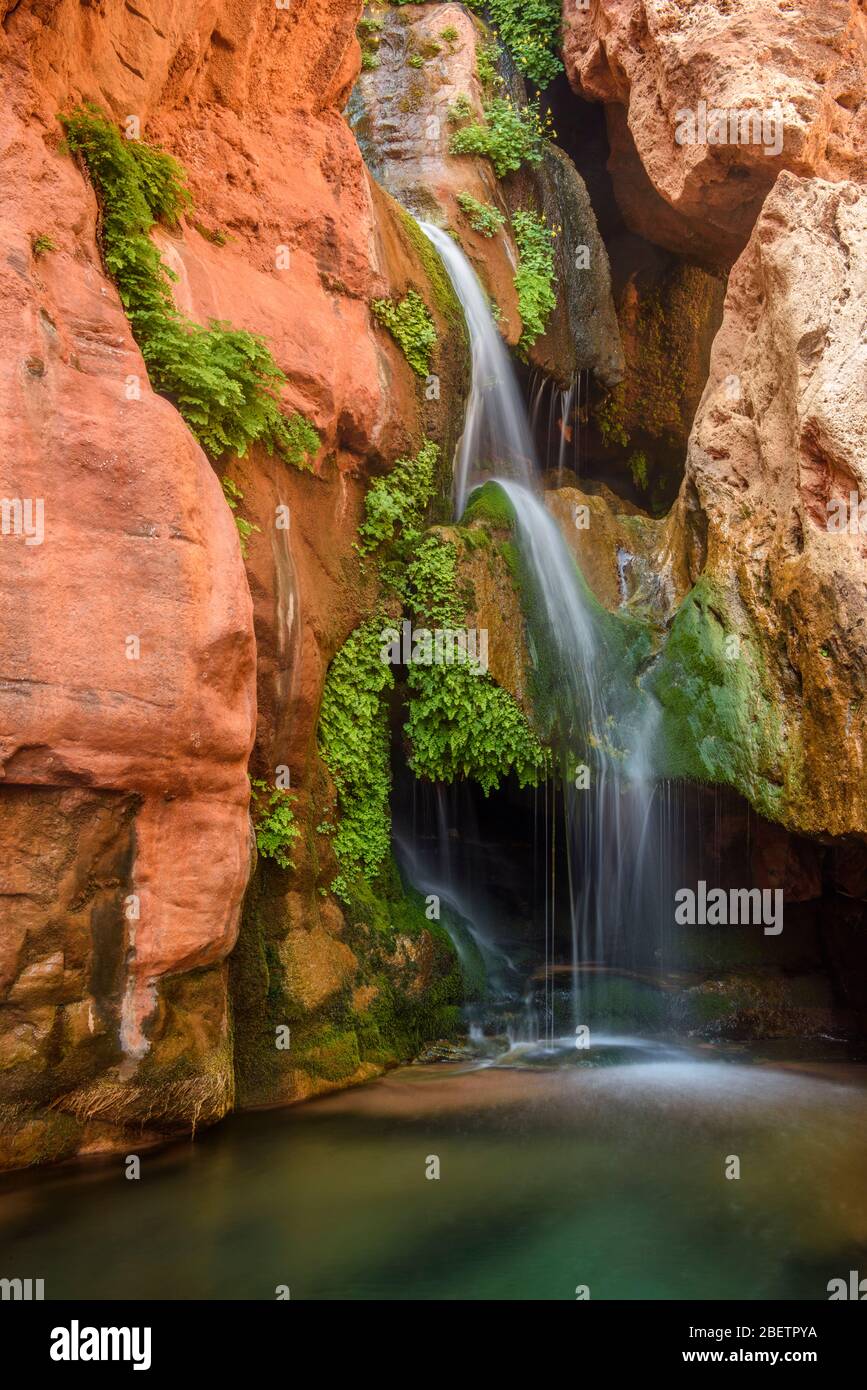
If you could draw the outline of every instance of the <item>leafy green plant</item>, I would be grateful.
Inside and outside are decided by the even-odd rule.
[[[418,111],[421,107],[425,94],[424,84],[414,80],[399,99],[398,108],[403,114],[407,114]]]
[[[520,71],[540,88],[546,86],[562,69],[559,51],[561,41],[562,11],[561,0],[488,0],[488,10],[502,40]]]
[[[251,779],[251,805],[258,852],[264,857],[273,859],[283,869],[294,869],[295,865],[290,856],[293,843],[301,834],[300,827],[295,823],[293,806],[294,796],[289,790],[271,786],[262,779]]]
[[[361,18],[356,27],[356,35],[360,42],[362,58],[361,65],[363,70],[372,70],[378,68],[380,64],[378,53],[383,25],[383,20],[376,18]]]
[[[37,258],[41,256],[57,250],[57,246],[51,237],[43,234],[39,234],[32,239],[31,246],[32,253]]]
[[[241,555],[246,559],[249,539],[252,534],[260,531],[259,526],[250,522],[239,514],[239,508],[244,499],[244,493],[236,483],[227,475],[222,475],[221,484],[225,499],[232,512],[240,540]]]
[[[306,467],[320,440],[307,421],[297,414],[287,419],[279,407],[279,393],[286,380],[262,337],[213,319],[204,328],[175,309],[171,294],[172,273],[164,264],[149,234],[158,219],[172,226],[192,203],[179,165],[164,151],[125,139],[96,106],[84,106],[60,117],[69,150],[82,160],[99,197],[102,212],[101,241],[106,268],[115,282],[155,390],[171,399],[206,451],[215,459],[230,451],[242,456],[254,441],[296,466]]]
[[[140,140],[131,140],[123,143],[138,166],[139,187],[153,218],[171,227],[177,226],[181,215],[193,207],[193,197],[187,186],[184,170],[175,159],[159,147],[151,146]],[[71,133],[67,126],[67,140]]]
[[[545,330],[546,321],[556,304],[554,265],[554,229],[549,228],[544,218],[530,208],[515,211],[512,220],[519,257],[518,267],[515,276],[515,284],[522,323],[522,333],[518,348],[525,352]]]
[[[522,786],[535,785],[546,773],[548,756],[513,697],[484,672],[474,670],[469,660],[458,661],[453,664],[411,665],[408,672],[409,706],[405,731],[411,747],[409,763],[416,776],[447,783],[463,776],[477,780],[487,796],[513,770]],[[454,544],[432,533],[419,545],[408,571],[407,595],[418,620],[453,632],[463,630],[466,607],[459,594],[457,578],[457,554]]]
[[[478,45],[476,52],[476,71],[482,86],[486,88],[490,88],[501,83],[501,79],[498,72],[499,48],[496,42]]]
[[[352,632],[331,663],[325,683],[319,721],[318,737],[321,755],[334,780],[338,795],[339,821],[331,840],[340,870],[331,889],[346,902],[355,877],[374,878],[390,852],[390,777],[387,695],[395,683],[391,666],[381,659],[383,627],[388,623],[384,615],[377,614]]]
[[[457,195],[457,203],[468,219],[473,230],[487,237],[493,237],[496,233],[505,223],[505,216],[491,204],[478,201],[468,193],[462,192]]]
[[[462,121],[470,119],[473,113],[471,104],[469,98],[466,93],[460,93],[450,105],[447,110],[447,119],[450,124],[457,124]]]
[[[213,244],[219,246],[224,246],[233,238],[221,228],[210,228],[199,220],[194,220],[192,223],[193,227],[207,240]]]
[[[408,60],[409,66],[418,69],[422,67],[425,60],[421,54],[415,53],[409,56]]]
[[[394,542],[398,529],[405,546],[416,538],[426,509],[434,490],[435,470],[439,457],[439,446],[426,438],[416,457],[398,460],[388,475],[374,480],[365,497],[365,517],[359,529],[360,542],[359,551],[365,555],[383,544]]]
[[[414,371],[424,377],[429,374],[431,355],[437,343],[437,334],[432,317],[420,295],[414,290],[409,290],[402,300],[378,299],[373,301],[371,307],[376,317],[397,341]]]
[[[518,107],[507,97],[495,97],[484,105],[484,123],[475,122],[454,132],[449,141],[449,152],[453,154],[471,154],[490,158],[499,179],[517,170],[525,163],[537,165],[543,158],[543,144],[548,128],[547,119],[542,119],[537,103],[530,103],[525,107]]]
[[[449,25],[440,32],[439,37],[450,46],[455,44],[458,40],[459,36],[459,32],[453,25]]]

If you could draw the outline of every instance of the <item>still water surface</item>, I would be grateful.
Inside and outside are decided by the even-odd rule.
[[[0,1187],[0,1274],[46,1279],[46,1298],[274,1298],[277,1285],[289,1285],[292,1299],[574,1299],[577,1285],[588,1285],[593,1299],[825,1299],[828,1280],[867,1265],[867,1066],[766,1062],[755,1057],[610,1039],[582,1056],[566,1043],[549,1051],[521,1048],[493,1065],[412,1066],[365,1087],[286,1110],[235,1117],[191,1143],[143,1155],[141,1180],[125,1180],[123,1157],[7,1179]],[[740,1180],[724,1177],[730,1156],[740,1158]],[[425,1178],[431,1156],[439,1158],[440,1180]]]

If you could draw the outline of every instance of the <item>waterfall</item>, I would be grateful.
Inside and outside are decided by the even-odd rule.
[[[557,895],[553,879],[557,836],[565,836],[574,1027],[582,1021],[581,972],[628,961],[629,944],[637,927],[655,934],[666,890],[661,881],[665,866],[646,754],[657,712],[648,700],[643,725],[631,728],[631,748],[613,750],[610,742],[617,715],[602,670],[596,629],[580,573],[558,525],[545,506],[536,451],[527,412],[510,359],[474,271],[454,240],[435,226],[421,225],[441,255],[466,315],[471,344],[473,378],[464,429],[456,454],[454,492],[455,514],[459,519],[470,491],[483,481],[494,480],[507,496],[516,516],[516,538],[536,617],[530,635],[537,652],[543,650],[558,684],[551,703],[556,706],[562,821],[559,831],[553,809],[545,841],[552,881],[546,888],[545,935],[545,1028],[548,1042],[554,1037],[553,972],[564,932],[555,919]],[[558,395],[562,423],[572,409],[580,381]],[[565,453],[558,449],[558,466],[563,467]],[[533,402],[538,411],[541,389]]]
[[[439,252],[465,313],[471,344],[472,382],[462,435],[457,450],[454,469],[454,503],[456,517],[462,515],[469,493],[473,487],[491,477],[502,475],[528,483],[533,475],[535,452],[524,403],[509,355],[492,315],[485,294],[470,264],[453,239],[442,230],[428,223],[420,223],[422,229]]]

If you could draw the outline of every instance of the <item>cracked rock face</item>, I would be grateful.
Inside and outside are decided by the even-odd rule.
[[[857,0],[688,0],[600,0],[587,9],[564,5],[564,55],[572,88],[586,99],[605,103],[612,154],[610,165],[620,206],[631,228],[653,241],[718,268],[730,266],[745,246],[764,200],[781,170],[832,180],[863,180],[867,171],[867,101],[865,97],[867,19]],[[685,116],[699,118],[703,102],[706,116],[714,111],[776,113],[780,122],[761,131],[750,126],[750,143],[677,143],[676,133]]]

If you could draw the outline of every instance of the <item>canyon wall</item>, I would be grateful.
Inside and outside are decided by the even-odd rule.
[[[577,553],[607,549],[615,533],[629,558],[626,602],[658,624],[662,657],[650,683],[665,712],[657,758],[660,771],[734,786],[765,815],[799,832],[828,835],[867,834],[863,701],[867,572],[857,506],[864,487],[867,279],[864,254],[867,154],[867,33],[863,8],[848,0],[780,6],[770,1],[601,0],[586,8],[565,7],[564,56],[570,82],[585,100],[604,103],[610,144],[609,166],[620,211],[633,231],[699,265],[731,272],[707,382],[690,432],[679,498],[663,523],[620,515],[617,499],[593,499],[606,518],[584,541],[563,527]],[[698,139],[678,143],[677,131],[703,102],[706,110],[773,112],[776,121],[758,141]],[[612,589],[613,564],[602,557],[585,566],[603,601],[615,608],[625,597]],[[575,498],[552,503],[565,517]],[[641,378],[629,362],[633,392]]]
[[[28,4],[4,9],[2,210],[3,496],[43,507],[44,536],[4,533],[0,760],[2,951],[0,1027],[4,1161],[15,1164],[154,1137],[216,1118],[235,1101],[238,1010],[230,1000],[227,958],[237,940],[245,891],[261,906],[264,889],[248,885],[255,856],[248,771],[273,783],[276,768],[288,768],[306,835],[296,876],[273,874],[266,893],[274,977],[313,975],[315,1000],[297,984],[306,1017],[356,985],[359,959],[340,939],[345,924],[336,903],[323,900],[333,869],[324,837],[319,865],[313,829],[333,792],[317,755],[315,728],[325,669],[370,596],[352,546],[367,481],[431,433],[450,455],[466,383],[466,343],[454,304],[431,290],[423,248],[397,206],[369,178],[341,111],[359,67],[358,5],[335,0],[283,9],[265,3],[237,13],[220,4]],[[101,210],[83,167],[65,151],[57,116],[83,101],[178,157],[196,203],[180,227],[156,234],[178,307],[200,324],[215,318],[263,335],[286,377],[282,408],[303,413],[321,439],[311,472],[294,471],[257,446],[215,470],[171,403],[155,394],[99,248]],[[430,401],[397,344],[371,317],[372,298],[404,294],[412,284],[425,296],[438,332],[442,398]],[[278,1092],[286,1099],[333,1084],[334,1064],[303,1065],[287,1052]],[[454,971],[447,948],[418,933],[393,968],[412,985],[412,952],[424,957],[428,981]],[[240,512],[251,526],[246,568],[219,472],[240,488]],[[342,1078],[376,1070],[346,1046]]]
[[[611,168],[618,200],[629,225],[649,239],[712,267],[728,268],[745,247],[763,203],[782,168],[801,176],[862,182],[867,174],[867,113],[864,102],[864,56],[867,43],[867,19],[858,0],[678,0],[595,0],[589,5],[564,4],[564,60],[573,88],[588,100],[604,103],[611,150]],[[718,139],[708,115],[716,111],[767,116],[758,139],[728,139]],[[710,139],[700,138],[699,115],[702,107]]]
[[[527,107],[526,84],[497,48],[493,31],[477,16],[455,3],[392,6],[376,2],[366,7],[363,40],[368,59],[352,97],[350,116],[364,156],[375,177],[416,216],[446,228],[454,235],[476,270],[497,311],[505,340],[514,347],[520,343],[523,328],[514,277],[520,258],[511,217],[524,208],[536,209],[545,219],[554,240],[557,298],[542,335],[527,348],[528,361],[565,385],[582,369],[592,370],[605,385],[615,385],[623,376],[623,358],[612,298],[608,258],[585,187],[570,158],[553,144],[548,144],[538,164],[527,163],[504,172],[486,155],[451,151],[453,135],[467,122],[481,122],[489,104],[508,98],[519,109]],[[497,224],[482,230],[458,200],[468,197],[495,213]],[[587,254],[578,269],[579,247]]]

